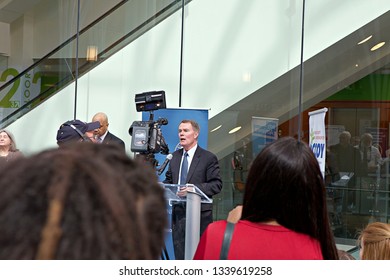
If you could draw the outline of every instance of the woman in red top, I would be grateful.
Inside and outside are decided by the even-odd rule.
[[[326,205],[325,188],[323,178],[317,160],[307,144],[290,137],[283,137],[266,146],[255,159],[248,174],[242,210],[242,217],[235,226],[228,254],[228,259],[276,259],[280,260],[305,259],[338,259],[334,238],[329,223]],[[219,259],[225,229],[227,221],[219,221],[210,224],[202,236],[193,259]]]

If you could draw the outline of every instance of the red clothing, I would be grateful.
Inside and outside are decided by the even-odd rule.
[[[323,259],[319,242],[312,238],[304,234],[297,233],[282,226],[269,225],[240,220],[235,226],[231,243],[228,255],[228,259],[235,260],[258,260],[262,259],[269,260],[308,260],[312,259],[316,260]],[[206,230],[202,235],[194,256],[194,260],[210,260],[219,259],[223,237],[227,222],[225,221],[218,221],[209,225]]]

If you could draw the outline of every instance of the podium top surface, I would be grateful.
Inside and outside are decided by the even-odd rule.
[[[190,194],[194,194],[199,196],[201,200],[201,203],[212,203],[212,199],[211,199],[200,190],[199,188],[192,184],[167,184],[159,183],[164,187],[165,191],[165,197],[169,202],[174,201],[179,201],[186,202],[187,198],[188,197],[182,197],[177,195],[178,190],[182,187],[192,187],[194,191]]]

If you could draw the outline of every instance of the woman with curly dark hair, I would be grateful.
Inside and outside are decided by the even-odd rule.
[[[0,259],[159,259],[164,241],[164,231],[166,224],[166,213],[163,187],[158,184],[157,177],[151,168],[129,158],[123,150],[113,145],[98,145],[91,143],[77,143],[56,149],[44,151],[31,157],[19,159],[11,162],[1,170],[0,183]]]

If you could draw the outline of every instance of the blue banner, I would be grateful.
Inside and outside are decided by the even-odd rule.
[[[262,150],[265,145],[274,141],[278,138],[278,119],[273,118],[257,117],[252,117],[252,143],[253,157],[254,159],[257,155]]]

